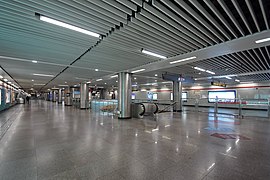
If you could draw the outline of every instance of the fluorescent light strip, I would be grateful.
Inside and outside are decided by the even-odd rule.
[[[149,51],[143,50],[142,49],[142,53],[147,54],[152,56],[157,57],[164,59],[168,58],[167,57],[154,53]]]
[[[257,40],[254,42],[257,43],[257,44],[265,42],[270,41],[270,38],[263,38],[265,39]]]
[[[43,21],[56,25],[69,29],[82,33],[92,36],[97,37],[97,38],[101,36],[100,35],[96,33],[80,28],[66,23],[50,18],[49,18],[45,16],[40,15],[40,20]]]
[[[231,79],[233,78],[227,76],[224,78]]]
[[[64,87],[68,87],[70,85],[59,85],[57,86]]]
[[[111,78],[119,77],[117,76],[119,75],[115,75],[111,76]]]
[[[206,70],[206,71],[207,73],[215,75],[214,74],[216,73],[208,70]]]
[[[39,61],[33,60],[32,59],[32,63],[37,63]]]
[[[240,82],[240,80],[236,79],[235,80],[236,82]]]
[[[185,58],[183,59],[170,62],[170,64],[178,63],[181,62],[189,60],[196,59],[196,57],[194,55],[193,57]]]
[[[3,80],[6,82],[9,80],[5,79]]]
[[[102,81],[104,79],[98,79],[95,81]]]
[[[138,69],[140,70],[135,70],[130,73],[135,73],[145,71],[145,69]]]
[[[44,74],[37,74],[35,73],[32,75],[39,76],[52,77],[54,77],[54,75]]]
[[[194,69],[204,72],[207,70],[197,67],[194,67]]]

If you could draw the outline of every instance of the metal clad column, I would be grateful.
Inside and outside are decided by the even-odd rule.
[[[173,101],[176,102],[174,101],[178,102],[174,104],[173,109],[174,112],[181,112],[182,110],[182,82],[174,81],[173,82]]]
[[[62,90],[63,89],[59,88],[58,93],[58,103],[61,104],[62,102]]]
[[[88,85],[85,83],[81,83],[80,86],[80,109],[84,109],[89,108],[89,92]]]
[[[53,98],[53,102],[56,102],[56,91],[54,89],[52,96],[53,96],[52,100]]]
[[[127,119],[131,118],[131,80],[131,74],[126,72],[120,72],[118,76],[118,106],[119,114],[118,118],[121,119]]]

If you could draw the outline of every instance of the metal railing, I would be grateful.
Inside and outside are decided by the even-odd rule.
[[[219,114],[225,114],[232,115],[240,117],[248,116],[261,117],[270,117],[270,109],[269,100],[267,99],[255,99],[237,98],[233,99],[225,98],[187,98],[186,101],[183,101],[183,105],[185,110],[190,111],[205,112]]]

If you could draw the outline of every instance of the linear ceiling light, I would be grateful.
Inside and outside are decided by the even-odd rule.
[[[143,49],[142,50],[141,52],[145,54],[146,54],[157,57],[164,59],[168,58],[166,57],[161,55],[148,51],[147,51]]]
[[[0,79],[2,79],[4,77],[0,75]]]
[[[32,63],[37,63],[39,61],[33,60],[32,59]]]
[[[111,78],[119,77],[117,76],[119,75],[115,75],[111,76]]]
[[[270,41],[270,38],[263,38],[265,39],[256,40],[255,43],[257,43],[257,44],[265,42]]]
[[[236,82],[240,82],[240,80],[236,79],[235,80]]]
[[[98,79],[95,81],[102,81],[104,79]]]
[[[231,79],[233,79],[231,77],[227,76],[224,78]]]
[[[46,17],[47,16],[40,15],[40,20],[43,21],[56,25],[69,29],[82,33],[92,36],[97,37],[97,38],[101,36],[100,35],[96,33],[80,28],[66,23],[50,18]]]
[[[181,62],[189,60],[196,59],[196,57],[194,56],[192,57],[186,58],[174,61],[170,62],[170,64],[178,63]]]
[[[6,82],[9,80],[5,79],[3,80]]]
[[[60,85],[62,84],[58,85],[58,86],[63,87],[68,87],[70,85]]]
[[[206,71],[207,73],[215,75],[214,74],[216,73],[208,70],[206,70]]]
[[[39,76],[52,77],[54,77],[54,75],[44,74],[37,74],[35,73],[32,75]]]
[[[194,67],[194,69],[204,72],[207,70],[197,67]]]
[[[145,71],[145,69],[138,69],[140,70],[135,70],[130,73],[135,73]]]

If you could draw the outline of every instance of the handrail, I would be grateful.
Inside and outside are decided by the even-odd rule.
[[[163,110],[158,111],[158,113],[160,113],[164,111],[168,108],[172,106],[178,102],[179,101],[176,101],[174,102],[162,109]]]

